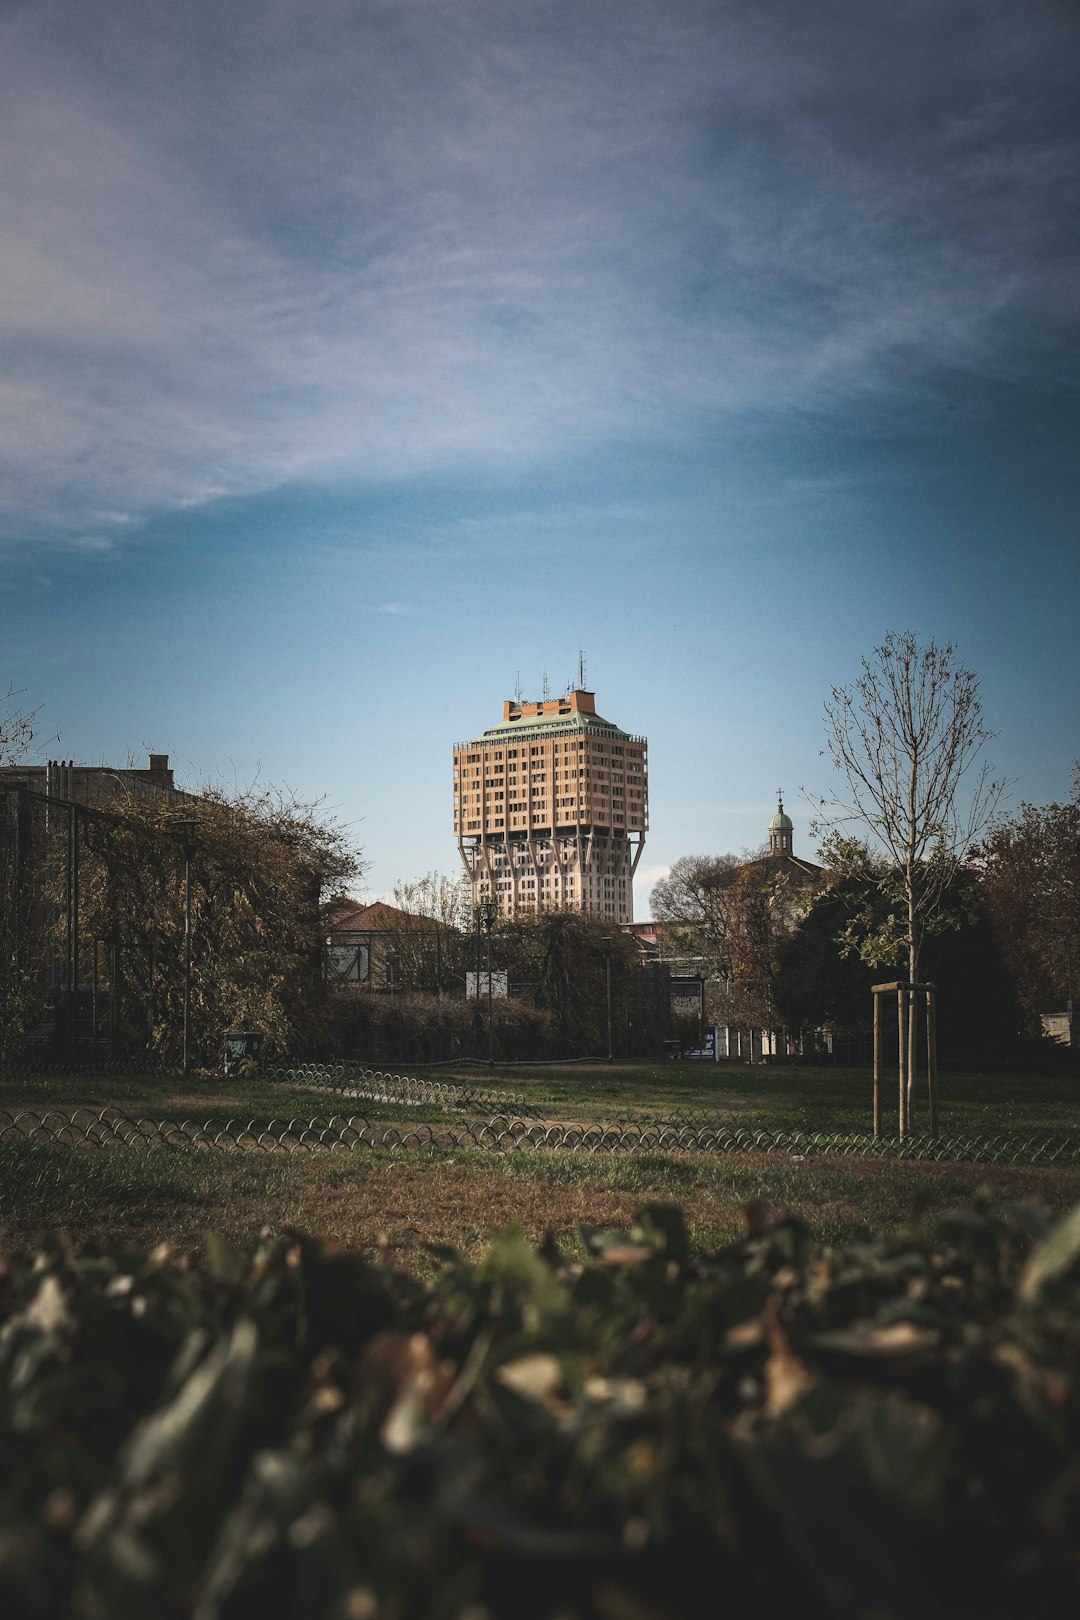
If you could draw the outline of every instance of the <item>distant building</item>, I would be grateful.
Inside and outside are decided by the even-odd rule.
[[[448,923],[379,901],[366,903],[350,900],[333,901],[324,909],[326,983],[339,989],[352,987],[387,992],[408,989],[444,993],[453,980],[452,965],[457,931]]]
[[[404,930],[422,926],[422,920],[398,908],[381,901],[367,903],[349,900],[330,903],[325,914],[325,946],[328,981],[340,987],[357,986],[372,989],[390,988],[393,981],[392,963],[396,960],[395,942]]]
[[[505,701],[502,721],[473,741],[456,744],[453,751],[453,819],[459,852],[470,881],[474,904],[489,894],[504,918],[545,909],[567,909],[593,913],[617,925],[633,922],[633,881],[648,829],[647,739],[627,733],[596,713],[594,694],[579,687],[558,698],[535,702]]]
[[[768,825],[768,850],[747,862],[744,869],[757,870],[773,884],[774,904],[782,908],[784,924],[793,928],[798,923],[824,888],[826,880],[822,866],[795,855],[793,851],[793,821],[785,814],[781,792],[778,796],[778,808]]]
[[[785,812],[781,793],[778,799],[777,810],[768,825],[768,844],[766,849],[742,863],[739,872],[758,876],[769,891],[770,904],[780,917],[783,928],[794,928],[826,886],[826,873],[820,865],[795,855],[793,849],[794,824]],[[670,938],[673,929],[658,920],[631,923],[626,930],[636,939],[643,958],[662,959],[677,963],[681,958],[673,949]],[[678,925],[676,935],[686,935],[686,925]]]
[[[716,1056],[749,1058],[753,1062],[764,1056],[790,1053],[796,1044],[785,1031],[771,1027],[760,1018],[766,1007],[760,1007],[757,1017],[750,1015],[751,1027],[733,1021],[732,1003],[734,987],[730,978],[719,975],[703,940],[696,946],[688,924],[632,923],[627,930],[636,940],[643,962],[661,962],[671,971],[671,1017],[697,1016],[698,996],[703,997],[705,1022],[716,1027]],[[775,813],[768,825],[768,846],[735,869],[733,880],[749,882],[749,888],[765,898],[773,926],[781,936],[794,930],[827,884],[824,868],[793,853],[794,825],[785,811],[781,793]]]
[[[0,767],[0,791],[21,787],[59,799],[90,806],[102,806],[123,793],[164,794],[177,797],[185,797],[175,788],[168,754],[149,754],[147,767],[90,765],[76,764],[72,761],[49,761],[39,764],[22,763]]]

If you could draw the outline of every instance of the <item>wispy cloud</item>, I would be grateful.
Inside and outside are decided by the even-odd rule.
[[[820,409],[921,387],[944,365],[991,373],[1062,365],[1059,355],[1017,341],[1027,317],[1054,331],[1078,315],[1066,196],[1075,183],[1080,148],[1067,120],[1073,24],[1054,6],[917,2],[893,18],[845,0],[806,10],[785,0],[703,7],[691,0],[616,0],[510,9],[497,1],[235,0],[228,8],[202,0],[165,14],[136,0],[106,0],[92,8],[59,3],[0,13],[0,138],[10,154],[2,203],[6,242],[0,293],[0,534],[9,539],[113,546],[144,513],[316,478],[381,480],[486,463],[529,466],[606,441],[681,435],[705,413]]]

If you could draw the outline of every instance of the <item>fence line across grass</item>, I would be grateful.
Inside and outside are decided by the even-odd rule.
[[[1017,1166],[1076,1165],[1080,1160],[1080,1137],[970,1136],[888,1138],[854,1134],[741,1128],[726,1121],[655,1119],[574,1125],[498,1114],[483,1120],[388,1125],[359,1115],[261,1120],[254,1119],[156,1120],[133,1117],[115,1110],[0,1110],[0,1147],[18,1140],[68,1147],[124,1148],[147,1151],[157,1148],[322,1153],[391,1149],[397,1151],[478,1149],[497,1152],[546,1151],[598,1154],[684,1153],[711,1156],[734,1154],[780,1154],[797,1161],[825,1157],[962,1162]]]

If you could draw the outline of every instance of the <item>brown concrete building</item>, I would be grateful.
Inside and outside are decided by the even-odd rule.
[[[596,713],[594,693],[573,687],[563,697],[535,702],[505,701],[502,721],[473,741],[458,743],[453,750],[453,828],[476,903],[486,892],[497,902],[500,915],[513,916],[542,909],[569,909],[592,912],[619,925],[633,921],[632,883],[648,829],[647,739],[627,733]]]
[[[173,774],[168,754],[148,754],[148,767],[88,765],[67,761],[49,761],[42,763],[23,763],[0,767],[0,790],[22,787],[55,798],[89,806],[106,806],[120,794],[128,793],[165,794],[178,798],[188,797],[174,787]]]

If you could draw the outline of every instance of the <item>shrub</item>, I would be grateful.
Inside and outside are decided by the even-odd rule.
[[[695,1259],[677,1210],[652,1206],[623,1234],[582,1228],[586,1263],[507,1233],[475,1267],[452,1253],[431,1289],[295,1234],[265,1236],[247,1253],[211,1241],[205,1273],[163,1253],[75,1258],[58,1239],[5,1276],[0,1347],[0,1440],[6,1465],[0,1544],[0,1593],[10,1614],[94,1616],[391,1616],[419,1620],[577,1615],[587,1620],[713,1615],[719,1604],[818,1617],[1061,1615],[1080,1586],[1080,1479],[1074,1462],[1080,1423],[1080,1210],[1052,1230],[1040,1208],[1019,1205],[1000,1220],[970,1209],[943,1219],[934,1233],[817,1252],[798,1221],[750,1206],[745,1241]]]

